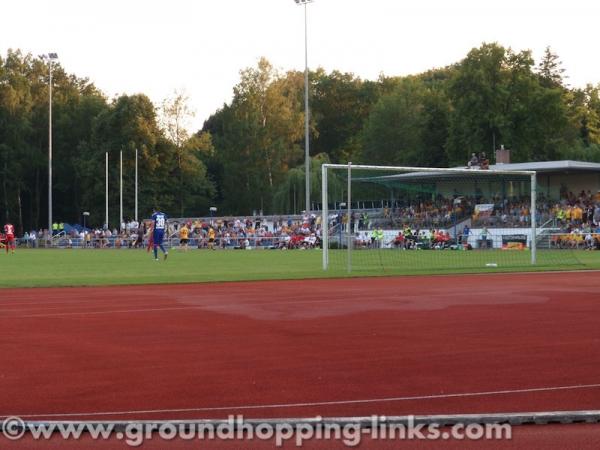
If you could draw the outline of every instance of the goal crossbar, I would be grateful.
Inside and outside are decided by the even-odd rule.
[[[456,173],[486,175],[513,175],[532,176],[536,175],[536,171],[513,171],[493,169],[487,169],[483,170],[479,169],[457,168],[442,168],[414,167],[392,166],[362,165],[349,163],[347,164],[322,164],[322,170],[324,171],[328,169],[348,169],[349,165],[353,169],[358,169],[380,171],[403,171],[408,172],[449,173]]]

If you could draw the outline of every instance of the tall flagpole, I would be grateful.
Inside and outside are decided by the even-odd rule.
[[[135,154],[135,221],[138,222],[138,150],[136,147]]]
[[[48,141],[48,230],[50,246],[52,246],[53,226],[53,204],[52,202],[53,198],[52,191],[53,187],[52,182],[52,59],[49,58],[49,108]]]
[[[53,152],[52,145],[52,85],[53,76],[52,72],[53,68],[53,61],[58,60],[58,56],[57,53],[50,53],[39,56],[44,60],[48,62],[49,78],[48,90],[49,94],[48,102],[48,233],[49,239],[48,244],[52,247],[53,225],[53,197],[52,192],[53,188],[52,179],[53,175],[52,174]]]
[[[105,225],[108,229],[109,217],[109,199],[108,195],[109,191],[109,169],[108,171],[109,155],[107,151],[105,154]]]
[[[120,202],[120,213],[119,218],[120,216],[119,228],[120,230],[121,225],[123,222],[123,153],[124,152],[120,151]]]

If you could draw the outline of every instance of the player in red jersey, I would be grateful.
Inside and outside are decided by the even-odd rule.
[[[10,248],[12,254],[14,254],[15,250],[15,242],[14,227],[12,224],[8,223],[4,225],[4,230],[6,241],[6,251],[8,254]]]

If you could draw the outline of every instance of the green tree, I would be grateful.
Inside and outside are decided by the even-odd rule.
[[[360,152],[360,132],[363,126],[379,96],[376,82],[364,81],[350,73],[342,73],[337,71],[327,74],[321,69],[311,74],[313,93],[311,100],[312,119],[316,122],[314,126],[311,147],[313,154],[327,153],[333,162],[340,163],[350,161],[358,156]]]
[[[595,87],[591,85],[587,85],[584,89],[575,89],[566,93],[566,99],[568,106],[569,121],[573,128],[574,138],[581,141],[584,146],[588,146],[600,143],[600,110],[599,87]]]
[[[2,215],[3,222],[10,221],[22,229],[21,195],[25,184],[24,160],[31,151],[26,139],[31,132],[29,117],[31,105],[31,97],[27,80],[27,69],[28,61],[18,52],[9,52],[6,59],[0,61],[0,167]],[[16,201],[12,195],[16,194]]]
[[[188,131],[189,120],[193,117],[194,113],[189,106],[189,99],[185,94],[176,92],[174,97],[164,101],[161,110],[161,125],[166,137],[173,146],[174,156],[173,154],[174,166],[171,172],[172,176],[171,180],[177,180],[171,183],[178,194],[178,214],[182,217],[189,215],[198,215],[207,208],[210,199],[213,193],[212,185],[207,178],[206,169],[200,156],[202,152],[212,152],[212,143],[209,135],[203,134],[191,137]]]
[[[226,106],[210,119],[204,129],[211,132],[215,151],[215,156],[221,168],[220,173],[222,177],[219,189],[225,211],[235,211],[240,209],[245,213],[260,209],[268,212],[271,206],[274,189],[288,169],[300,161],[302,153],[298,144],[303,134],[303,118],[299,94],[301,86],[297,77],[291,76],[282,77],[263,57],[255,68],[247,68],[241,72],[240,82],[234,87],[234,97],[230,106]]]
[[[305,200],[305,169],[304,165],[300,165],[291,169],[287,172],[283,179],[278,185],[274,195],[274,203],[273,212],[281,214],[291,213],[298,214],[304,210]],[[322,165],[327,164],[331,162],[327,154],[321,153],[311,158],[310,177],[311,193],[320,193],[322,188]],[[331,193],[337,193],[344,192],[345,186],[344,181],[334,174],[336,173],[330,173],[328,177],[328,185]]]
[[[383,96],[374,107],[364,128],[362,162],[366,163],[386,165],[412,165],[418,160],[423,149],[422,131],[426,122],[424,102],[424,84],[419,80],[412,77],[407,77],[400,82],[392,94]]]
[[[560,88],[542,86],[539,78],[533,71],[534,62],[529,51],[514,52],[495,44],[484,44],[479,48],[473,49],[457,67],[448,90],[452,108],[450,118],[447,148],[450,163],[465,164],[471,153],[484,151],[491,152],[501,144],[512,149],[513,161],[544,160],[554,156],[562,144],[564,131],[567,125],[566,112]]]
[[[84,209],[91,212],[91,223],[102,224],[104,215],[104,153],[109,152],[109,183],[111,187],[109,195],[109,204],[114,205],[111,209],[110,224],[118,223],[118,210],[114,206],[118,204],[119,195],[118,191],[119,171],[118,162],[120,151],[124,153],[124,171],[132,175],[134,168],[134,150],[139,149],[139,207],[142,214],[149,214],[155,205],[165,208],[174,206],[176,193],[169,190],[165,183],[169,176],[169,166],[172,150],[172,146],[162,134],[157,122],[155,106],[144,94],[130,96],[124,95],[112,101],[108,108],[100,113],[95,119],[90,140],[81,143],[79,149],[81,157],[77,161],[79,171],[82,175],[82,204]],[[131,177],[127,177],[128,182],[124,182],[124,207],[125,215],[134,208],[134,187]]]
[[[545,50],[542,59],[538,65],[538,72],[542,86],[548,88],[560,88],[564,87],[565,70],[562,66],[559,56],[550,49],[549,45]]]

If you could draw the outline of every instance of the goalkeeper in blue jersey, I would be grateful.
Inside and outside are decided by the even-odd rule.
[[[167,215],[157,209],[155,209],[152,216],[153,226],[153,248],[154,256],[155,260],[158,260],[158,248],[160,248],[164,255],[164,259],[167,260],[168,253],[165,249],[163,245],[163,241],[164,237],[167,227]]]

